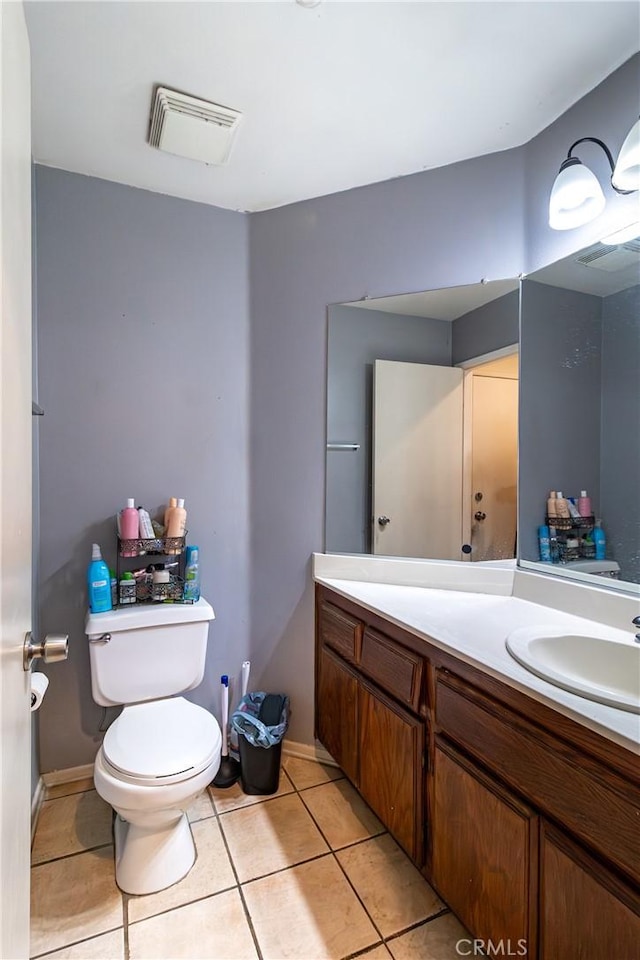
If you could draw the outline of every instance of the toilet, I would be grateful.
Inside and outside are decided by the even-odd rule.
[[[186,813],[187,809],[214,778],[220,763],[222,736],[217,722],[210,712],[179,695],[198,686],[204,675],[209,622],[214,619],[213,608],[202,598],[193,604],[140,605],[87,616],[86,631],[89,643],[93,701],[102,706],[125,706],[121,713],[108,728],[94,764],[95,790],[114,810],[116,881],[122,892],[139,895],[157,892],[184,878],[195,862],[196,852]]]

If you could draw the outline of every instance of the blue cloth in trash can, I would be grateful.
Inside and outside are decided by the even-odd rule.
[[[250,744],[267,749],[279,743],[284,735],[288,726],[289,708],[289,696],[283,696],[283,703],[278,724],[266,726],[259,718],[261,708],[267,694],[266,692],[253,692],[245,695],[231,717],[231,725],[238,734],[244,736]]]

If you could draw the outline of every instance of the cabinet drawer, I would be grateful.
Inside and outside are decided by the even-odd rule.
[[[319,604],[319,629],[321,642],[331,647],[348,661],[355,663],[359,659],[362,640],[363,624],[331,604],[324,601]]]
[[[423,659],[418,655],[370,629],[366,628],[363,635],[360,665],[363,672],[378,684],[387,692],[417,712],[419,707],[423,673]]]
[[[544,731],[503,705],[497,703],[456,677],[444,671],[438,675],[436,690],[436,722],[441,731],[501,777],[503,781],[528,798],[531,804],[563,824],[579,838],[635,879],[640,880],[640,790],[617,774]]]

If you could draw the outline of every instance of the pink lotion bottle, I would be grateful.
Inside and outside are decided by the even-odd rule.
[[[592,506],[590,497],[588,497],[586,490],[582,490],[578,502],[578,510],[581,517],[588,517],[592,516]]]
[[[139,536],[139,515],[135,505],[134,499],[130,498],[127,501],[127,507],[122,510],[120,518],[120,534],[121,540],[137,540]],[[129,550],[122,550],[121,555],[125,557],[133,557],[137,555],[137,549]]]

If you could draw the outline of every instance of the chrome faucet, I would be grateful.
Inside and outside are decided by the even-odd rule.
[[[637,627],[640,628],[640,616],[636,616],[632,621],[632,624]],[[640,632],[638,632],[635,636],[635,642],[640,643]]]

